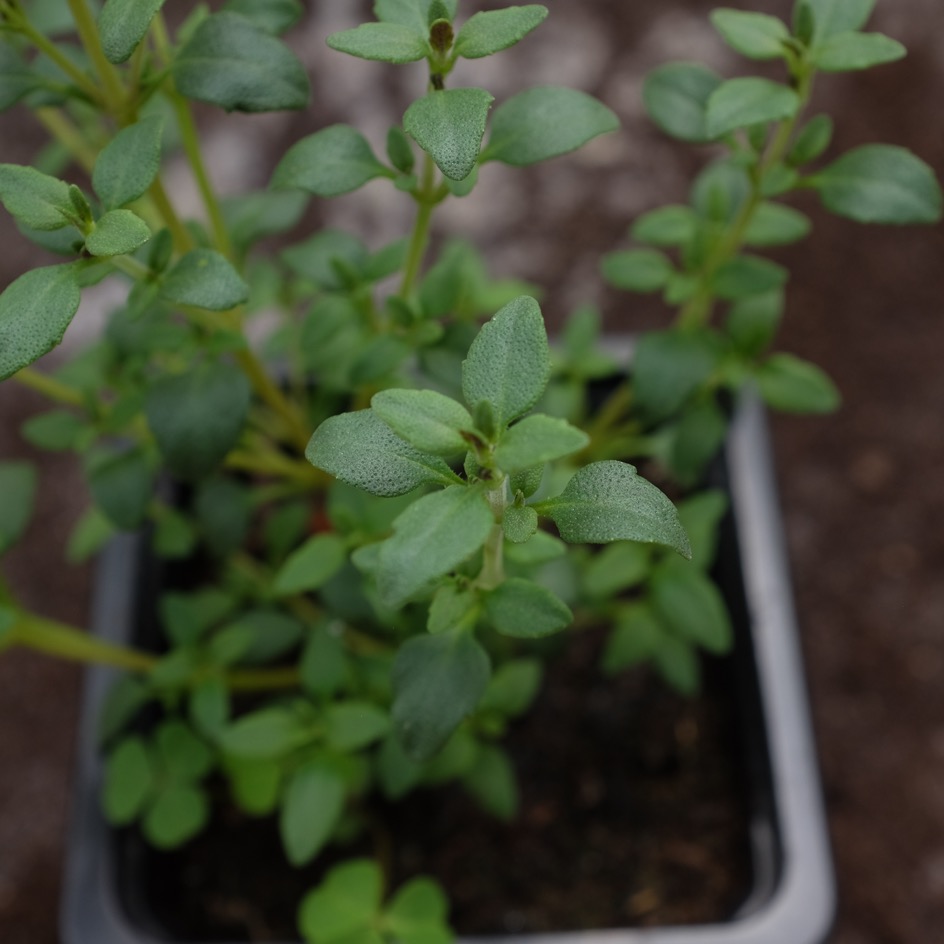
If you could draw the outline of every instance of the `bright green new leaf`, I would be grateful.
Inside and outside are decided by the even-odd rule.
[[[240,14],[249,19],[258,27],[273,35],[281,35],[289,30],[305,14],[305,9],[300,0],[228,0],[222,9]]]
[[[417,761],[427,760],[439,750],[461,721],[475,709],[487,686],[490,674],[490,663],[487,653],[471,635],[461,632],[412,637],[400,648],[393,666],[394,701],[392,715],[395,731],[408,756]]]
[[[458,55],[468,59],[475,59],[491,55],[514,45],[535,28],[546,18],[548,11],[543,5],[532,4],[476,13],[464,23],[455,41],[455,51]]]
[[[744,234],[744,244],[761,247],[787,245],[799,241],[808,235],[811,229],[809,218],[802,213],[790,207],[774,203],[764,202],[757,207]]]
[[[86,238],[85,247],[92,256],[109,257],[131,253],[147,242],[151,237],[151,232],[147,224],[131,210],[125,209],[110,210],[98,220],[93,229]]]
[[[200,478],[216,468],[239,438],[248,414],[250,399],[249,382],[241,370],[226,363],[202,364],[185,373],[161,377],[147,389],[144,407],[149,426],[168,465],[175,474],[188,479]]]
[[[461,481],[440,457],[421,452],[393,432],[372,409],[340,414],[326,419],[314,432],[306,450],[306,457],[311,464],[348,483],[378,496],[393,496],[402,495],[425,483],[448,485]]]
[[[590,441],[587,435],[564,420],[542,414],[534,414],[524,418],[503,433],[495,449],[495,460],[500,468],[506,473],[518,471],[549,462],[578,451],[586,446]]]
[[[721,298],[728,300],[737,300],[756,295],[765,294],[784,287],[789,275],[788,270],[772,261],[756,256],[741,255],[720,266],[712,280],[714,291]]]
[[[214,311],[226,311],[247,300],[249,293],[249,288],[229,262],[217,251],[206,249],[195,249],[185,254],[167,273],[159,285],[163,297],[173,302]]]
[[[143,522],[153,495],[155,473],[142,448],[133,448],[125,451],[108,451],[89,454],[86,472],[93,498],[98,506],[115,526],[122,530],[136,530]]]
[[[718,138],[735,130],[757,124],[781,120],[795,116],[800,104],[799,96],[791,88],[769,80],[755,77],[745,77],[725,81],[712,92],[707,102],[706,117],[706,126],[709,137]]]
[[[239,718],[223,731],[220,740],[220,746],[224,753],[231,754],[238,758],[265,759],[281,757],[311,740],[311,733],[299,718],[288,710],[277,707],[270,707]]]
[[[694,566],[670,559],[657,568],[650,581],[650,601],[655,613],[676,636],[715,653],[725,653],[733,643],[733,632],[724,600],[715,583]]]
[[[723,8],[713,11],[710,16],[711,22],[729,45],[746,57],[757,60],[768,60],[782,57],[785,52],[784,42],[791,37],[786,25],[778,18],[764,14]]]
[[[722,79],[715,73],[703,66],[685,63],[675,63],[659,67],[648,74],[643,85],[643,99],[648,112],[658,127],[671,136],[687,142],[700,143],[711,139],[707,124],[707,104],[712,94],[722,83]]]
[[[654,210],[638,218],[632,226],[631,235],[637,241],[656,246],[672,247],[685,245],[694,238],[697,226],[697,219],[691,208],[683,205],[671,205]]]
[[[543,392],[550,374],[550,358],[546,332],[538,302],[527,296],[522,296],[508,304],[481,328],[462,364],[462,389],[466,402],[472,407],[483,401],[491,404],[498,426],[504,426],[533,407]]]
[[[0,555],[6,553],[19,539],[24,532],[32,515],[37,485],[37,477],[35,468],[27,462],[0,462],[0,493],[3,497],[0,503]]]
[[[558,87],[537,87],[519,93],[496,108],[492,121],[489,142],[481,157],[482,162],[494,160],[515,166],[524,166],[572,152],[599,135],[617,130],[620,122],[614,112],[591,96],[578,90]]]
[[[665,630],[649,604],[640,601],[621,608],[614,629],[608,638],[601,662],[603,670],[608,674],[613,675],[625,669],[639,664],[652,658],[658,649]]]
[[[814,17],[814,45],[818,45],[835,35],[860,29],[867,21],[875,5],[876,0],[805,0]]]
[[[149,749],[140,737],[132,736],[121,741],[109,755],[105,765],[104,786],[102,798],[103,810],[109,822],[115,825],[125,825],[134,821],[142,812],[153,790],[155,775]]]
[[[619,289],[643,293],[655,292],[664,287],[675,269],[668,257],[655,250],[641,250],[616,251],[605,256],[602,262],[601,269],[603,276],[610,284]]]
[[[70,198],[69,185],[63,181],[30,167],[11,164],[0,164],[0,200],[11,215],[21,224],[29,229],[41,231],[52,231],[66,226],[78,215]]]
[[[312,860],[329,840],[343,810],[345,795],[345,785],[338,773],[321,763],[313,762],[299,768],[289,779],[282,802],[279,825],[283,846],[290,864],[298,867]]]
[[[453,939],[453,935],[447,923],[448,901],[440,886],[431,879],[419,876],[404,884],[393,897],[385,911],[385,924],[401,944],[449,944]]]
[[[302,64],[281,41],[239,14],[225,11],[210,15],[199,24],[176,57],[173,68],[177,89],[186,97],[216,105],[230,111],[258,112],[303,108],[307,105],[310,91],[308,77]]]
[[[566,627],[574,619],[571,610],[547,588],[523,578],[509,578],[485,596],[485,608],[487,617],[495,629],[502,634],[522,638],[537,638],[552,634]]]
[[[327,38],[327,45],[333,49],[367,60],[384,61],[397,64],[412,62],[425,58],[430,52],[430,47],[424,36],[407,27],[397,24],[380,22],[362,24],[356,28],[333,34]]]
[[[672,548],[685,557],[690,557],[691,549],[674,505],[659,489],[637,474],[635,467],[623,462],[608,460],[593,463],[579,470],[571,479],[560,496],[542,502],[535,506],[539,513],[554,520],[563,539],[571,543],[607,543],[618,540],[627,540],[664,545]]]
[[[477,756],[475,766],[463,777],[463,785],[475,799],[481,807],[502,821],[511,822],[517,815],[520,803],[518,785],[514,767],[506,751],[494,745],[483,745]],[[450,940],[452,936],[444,939],[444,944]],[[444,927],[444,933],[448,933]]]
[[[100,152],[93,167],[92,180],[93,188],[106,209],[114,209],[128,204],[142,196],[148,189],[159,171],[163,125],[163,117],[151,116],[142,119],[118,132]]]
[[[453,399],[431,390],[407,390],[398,389],[381,391],[371,399],[371,407],[395,432],[421,450],[435,455],[450,456],[468,449],[468,443],[460,432],[474,430],[474,423],[467,410]]]
[[[283,773],[281,763],[272,760],[258,761],[249,761],[241,759],[226,758],[224,765],[234,800],[241,809],[254,816],[267,816],[274,812],[278,805],[281,791]]]
[[[489,109],[494,99],[486,90],[475,88],[459,88],[447,90],[435,90],[413,103],[404,114],[403,128],[433,159],[445,176],[456,182],[470,176],[478,161]]]
[[[146,814],[142,823],[142,828],[147,840],[159,849],[174,849],[184,844],[201,830],[209,818],[209,799],[202,790],[191,785],[173,785],[161,791]]]
[[[896,61],[904,57],[908,52],[902,44],[891,38],[880,33],[847,32],[834,35],[815,48],[812,57],[814,64],[820,71],[829,72],[857,71]]]
[[[299,928],[310,944],[334,944],[341,941],[355,941],[359,944],[374,944],[373,940],[364,937],[379,911],[383,894],[383,878],[380,865],[374,860],[360,859],[345,862],[331,869],[325,880],[302,900],[299,912]],[[377,944],[382,940],[378,935]]]
[[[117,64],[127,61],[137,46],[145,36],[152,20],[162,7],[165,0],[106,0],[98,17],[98,29],[103,50],[107,59],[111,62]]]
[[[837,409],[840,403],[840,395],[834,384],[821,369],[810,363],[786,353],[778,353],[769,358],[757,371],[756,380],[762,396],[766,403],[775,409],[797,413],[829,413]]]
[[[303,138],[291,147],[282,158],[273,175],[272,186],[276,189],[298,188],[322,197],[335,196],[358,189],[370,180],[380,176],[392,176],[392,172],[376,158],[366,138],[352,127],[342,124],[336,124]]]
[[[494,518],[486,498],[479,490],[463,485],[458,485],[420,498],[395,520],[393,535],[381,545],[377,583],[381,597],[389,606],[398,607],[438,578],[446,575],[482,547],[494,524]]]
[[[325,711],[326,739],[329,747],[337,751],[350,752],[357,751],[378,740],[386,735],[390,724],[388,716],[384,710],[369,702],[349,700],[330,705]]]
[[[344,541],[335,533],[322,533],[313,536],[290,555],[276,574],[272,592],[277,596],[297,594],[316,589],[332,577],[343,565],[347,557]]]
[[[876,144],[862,146],[845,154],[809,180],[819,193],[824,205],[832,212],[859,222],[896,224],[933,223],[942,219],[942,195],[934,171],[924,162],[905,148],[889,145]]]
[[[505,509],[502,521],[502,527],[506,539],[516,544],[522,544],[528,542],[537,531],[538,523],[537,513],[531,506],[510,506]]]

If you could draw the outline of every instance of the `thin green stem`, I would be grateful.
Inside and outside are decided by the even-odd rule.
[[[194,242],[190,233],[183,224],[171,202],[161,179],[158,175],[149,189],[149,194],[162,219],[170,231],[176,248],[178,252],[184,253],[194,247]]]
[[[52,107],[43,107],[35,109],[35,114],[40,123],[64,146],[84,170],[91,172],[97,156],[95,150],[86,143],[81,134],[69,117],[60,109]]]
[[[102,83],[104,94],[104,100],[109,110],[120,124],[124,123],[125,90],[117,70],[105,56],[100,40],[96,22],[85,0],[68,0],[80,39],[87,54],[94,65]]]
[[[85,400],[80,392],[53,378],[30,367],[25,367],[12,375],[12,379],[23,385],[40,393],[53,401],[70,406],[85,407]]]
[[[435,186],[435,164],[429,154],[424,154],[423,162],[422,179],[419,191],[414,195],[418,205],[417,214],[410,240],[403,279],[398,296],[407,300],[413,293],[422,265],[429,239],[430,224],[433,210],[441,198],[437,198]]]

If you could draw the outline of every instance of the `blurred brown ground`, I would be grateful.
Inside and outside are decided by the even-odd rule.
[[[775,445],[842,898],[836,944],[933,944],[944,939],[944,287],[943,229],[865,228],[820,214],[811,196],[796,203],[816,220],[812,240],[779,256],[793,271],[782,347],[823,365],[837,381],[846,399],[841,413],[824,419],[777,419]],[[619,245],[632,215],[684,195],[688,178],[706,156],[667,141],[646,123],[638,97],[642,73],[667,59],[705,59],[728,75],[742,67],[705,24],[713,5],[702,0],[554,0],[549,22],[516,52],[495,57],[493,78],[481,81],[502,96],[519,87],[548,82],[577,85],[599,95],[622,115],[623,131],[574,156],[529,171],[486,170],[477,204],[447,211],[443,227],[469,235],[486,247],[497,272],[525,276],[546,287],[545,311],[556,322],[576,301],[600,301],[613,330],[635,330],[665,323],[659,302],[601,291],[594,274],[598,255]],[[0,658],[0,940],[7,944],[55,944],[61,861],[80,676],[77,670],[15,651]],[[878,140],[904,144],[944,173],[944,5],[938,0],[883,0],[872,23],[908,45],[908,59],[866,74],[821,78],[815,105],[838,119],[835,150]],[[379,133],[400,112],[402,87],[381,66],[350,62],[322,52],[323,33],[354,22],[348,4],[315,2],[295,44],[313,71],[316,105],[309,114],[263,117],[259,135],[243,116],[223,119],[209,112],[213,169],[228,191],[265,182],[271,160],[289,141],[342,117]],[[26,603],[51,616],[82,624],[87,608],[91,570],[71,570],[61,563],[62,544],[85,499],[81,478],[68,458],[41,458],[44,509],[3,569]],[[372,184],[363,200],[345,197],[320,213],[358,228],[368,240],[399,233],[405,206]],[[0,386],[0,457],[37,457],[17,435],[20,420],[43,406],[39,398],[10,384]],[[0,161],[27,162],[42,140],[29,115],[16,109],[0,117]],[[38,257],[3,216],[0,220],[0,287]],[[789,16],[789,0],[737,1],[738,6]],[[84,309],[69,335],[81,335],[96,315]],[[473,62],[456,81],[473,85],[479,67]],[[182,177],[173,194],[184,203],[192,189]]]

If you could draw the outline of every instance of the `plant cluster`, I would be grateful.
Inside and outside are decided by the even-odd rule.
[[[158,652],[106,643],[22,609],[12,587],[0,586],[0,642],[128,670],[111,692],[100,730],[107,757],[103,807],[113,824],[137,824],[159,848],[180,846],[212,817],[207,785],[223,777],[234,803],[251,816],[276,816],[288,861],[299,866],[365,830],[364,804],[374,790],[393,800],[417,788],[459,780],[488,811],[510,819],[518,806],[513,762],[501,737],[540,689],[544,637],[572,626],[613,625],[601,667],[611,673],[647,661],[683,693],[699,685],[699,649],[721,654],[732,644],[729,616],[710,575],[724,495],[698,488],[725,435],[731,398],[750,383],[772,407],[803,412],[833,410],[838,393],[818,368],[771,348],[784,307],[785,269],[747,250],[790,244],[808,235],[810,221],[780,198],[811,188],[834,213],[864,222],[913,223],[939,220],[942,199],[932,170],[903,148],[872,143],[811,169],[830,144],[831,120],[805,114],[817,73],[869,68],[905,54],[894,39],[862,31],[874,0],[797,0],[791,26],[772,16],[722,8],[711,19],[726,42],[749,59],[783,61],[787,79],[723,78],[693,63],[662,66],[645,81],[645,106],[665,133],[712,149],[687,204],[662,207],[635,221],[630,236],[642,246],[605,257],[602,274],[619,289],[661,293],[679,311],[670,328],[640,337],[629,378],[599,346],[600,318],[591,308],[575,312],[552,349],[538,304],[517,282],[492,280],[474,247],[454,240],[429,260],[430,220],[443,200],[478,198],[478,170],[490,160],[521,167],[565,154],[618,127],[611,109],[580,91],[529,87],[497,105],[486,89],[449,87],[453,66],[511,48],[542,23],[548,10],[534,4],[460,15],[457,0],[375,0],[375,20],[329,37],[331,49],[365,59],[428,65],[422,93],[391,128],[381,157],[358,130],[342,123],[313,132],[285,152],[267,189],[219,200],[202,152],[191,101],[247,112],[305,108],[310,94],[305,70],[279,37],[303,14],[298,0],[230,0],[217,13],[199,5],[171,36],[156,0],[107,0],[96,15],[87,1],[0,0],[0,108],[23,101],[53,136],[33,167],[0,163],[0,199],[25,237],[68,260],[27,271],[0,293],[0,376],[43,393],[54,406],[22,427],[30,444],[81,455],[92,501],[67,547],[73,561],[95,553],[117,531],[141,529],[152,556],[187,563],[188,585],[169,588],[157,602],[165,646]],[[415,878],[384,903],[384,875],[373,859],[356,859],[333,869],[300,906],[300,928],[309,941],[448,941],[445,896],[431,880]],[[331,229],[283,241],[275,255],[257,248],[264,237],[295,233],[309,199],[343,195],[381,177],[416,205],[413,231],[389,245],[368,246],[357,236]],[[86,287],[108,277],[128,288],[100,340],[65,366],[43,373],[31,365],[61,342]],[[37,482],[27,463],[0,463],[0,553],[26,528]],[[205,221],[181,218],[161,176],[169,154],[184,153],[204,203]],[[246,325],[273,309],[282,316],[259,347],[247,342]],[[677,506],[629,463],[644,463],[672,484]],[[602,404],[589,385],[610,379]]]

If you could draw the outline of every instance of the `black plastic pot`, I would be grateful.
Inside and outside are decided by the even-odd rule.
[[[737,641],[732,659],[737,680],[742,743],[748,755],[744,763],[749,790],[753,890],[730,921],[711,925],[533,935],[518,940],[530,944],[824,944],[832,924],[836,905],[836,893],[780,521],[763,410],[758,401],[747,397],[737,412],[726,451],[727,482],[731,495],[732,514],[718,569],[735,619]],[[74,804],[61,919],[63,944],[147,944],[167,939],[156,922],[131,917],[118,888],[116,846],[98,806],[103,765],[95,742],[98,711],[114,675],[109,670],[95,669],[88,673],[81,721]],[[120,641],[130,638],[141,582],[139,546],[133,537],[123,537],[110,545],[101,562],[93,615],[94,630],[104,638]]]

